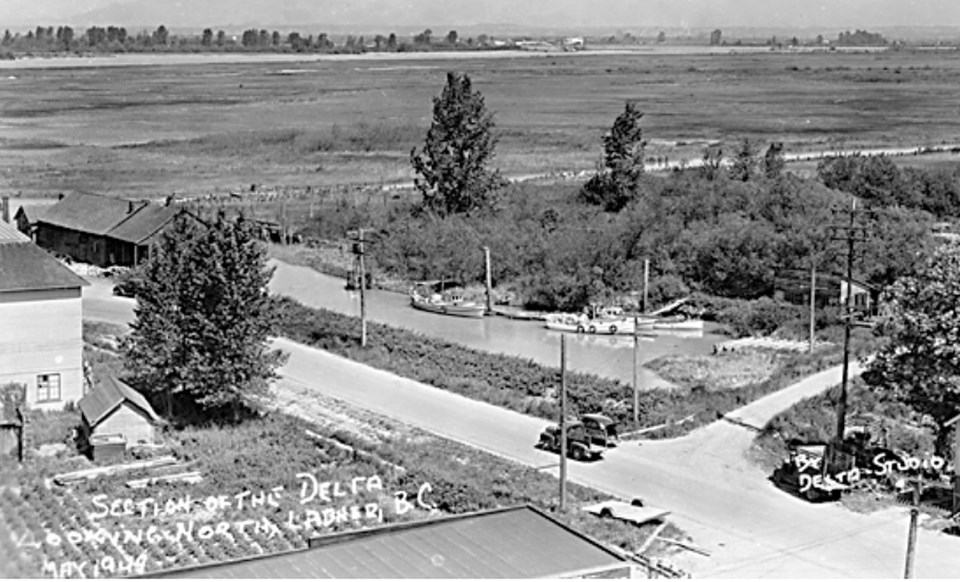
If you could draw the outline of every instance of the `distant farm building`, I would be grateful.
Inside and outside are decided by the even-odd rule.
[[[48,206],[21,206],[14,216],[14,221],[19,231],[31,238],[31,240],[35,240],[37,222],[44,214]]]
[[[0,385],[15,383],[26,386],[25,403],[28,408],[54,409],[62,408],[69,402],[76,402],[83,396],[82,335],[82,287],[88,284],[7,222],[0,221]]]
[[[818,307],[835,306],[843,306],[846,301],[848,289],[852,289],[852,304],[855,311],[870,315],[874,313],[879,293],[879,289],[862,281],[851,279],[849,285],[845,277],[827,273],[816,273],[815,303]],[[810,271],[786,270],[779,273],[775,279],[775,297],[792,303],[806,305],[810,303]]]
[[[118,436],[127,447],[142,443],[151,444],[155,442],[157,422],[161,421],[144,396],[123,382],[112,376],[105,375],[96,379],[92,388],[78,403],[82,416],[81,439],[89,444],[101,439]]]
[[[70,194],[55,204],[48,207],[36,222],[36,242],[49,251],[67,256],[74,260],[104,267],[116,265],[131,266],[138,264],[149,256],[150,246],[158,240],[163,231],[173,223],[175,216],[187,210],[173,206],[163,206],[145,201],[137,201],[80,192]]]
[[[268,578],[357,579],[430,579],[631,578],[635,566],[616,553],[531,506],[517,506],[423,521],[404,523],[319,536],[309,540],[309,548],[149,574],[150,578],[232,578],[259,579]]]

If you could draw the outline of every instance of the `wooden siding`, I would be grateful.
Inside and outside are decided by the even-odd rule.
[[[77,261],[104,267],[113,266],[133,266],[143,261],[149,255],[149,247],[98,235],[88,234],[43,223],[36,226],[35,239],[38,245],[51,252],[68,256]]]
[[[129,446],[141,442],[154,443],[154,427],[147,416],[140,412],[139,409],[127,402],[123,402],[119,407],[107,416],[100,424],[93,428],[92,436],[118,434],[123,435]]]
[[[83,394],[82,351],[82,323],[80,289],[73,289],[11,293],[0,293],[0,384],[15,382],[27,385],[26,403],[28,407],[46,409],[62,408],[67,402],[79,400]],[[38,375],[60,374],[60,401],[37,403],[37,383]]]

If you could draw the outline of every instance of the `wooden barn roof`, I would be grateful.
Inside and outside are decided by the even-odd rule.
[[[137,210],[105,234],[108,237],[136,244],[145,244],[158,235],[164,227],[168,225],[182,209],[174,207],[165,207],[154,204],[147,204]]]
[[[135,202],[115,197],[80,192],[76,192],[68,195],[48,208],[38,222],[89,234],[104,235],[128,218],[134,212],[147,203],[143,202]]]
[[[141,245],[151,243],[169,223],[184,209],[173,206],[168,207],[143,201],[135,201],[114,197],[78,192],[67,196],[55,204],[46,208],[35,221],[80,232],[98,235],[134,244]]]

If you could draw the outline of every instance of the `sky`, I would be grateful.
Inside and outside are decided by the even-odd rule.
[[[270,25],[293,25],[307,22],[380,27],[503,24],[537,27],[609,27],[623,29],[646,27],[696,28],[753,27],[824,28],[828,30],[906,26],[960,26],[960,0],[0,0],[0,27],[29,25],[86,24],[142,25],[155,23],[161,18],[168,27],[213,26],[253,24]]]

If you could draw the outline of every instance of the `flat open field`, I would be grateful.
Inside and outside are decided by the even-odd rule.
[[[785,142],[788,151],[894,145],[925,145],[960,142],[957,90],[960,85],[960,53],[887,51],[870,53],[774,52],[687,54],[597,52],[518,55],[476,53],[469,58],[427,55],[291,61],[209,62],[115,66],[67,66],[77,63],[44,61],[29,69],[22,61],[0,73],[0,191],[36,196],[77,189],[133,196],[221,192],[250,185],[287,186],[402,182],[410,179],[409,150],[421,143],[431,117],[431,99],[442,90],[447,70],[467,71],[495,114],[501,139],[495,164],[509,175],[593,168],[600,155],[600,137],[630,98],[643,109],[649,155],[677,159],[699,157],[705,143],[716,141],[732,144],[742,137]]]

